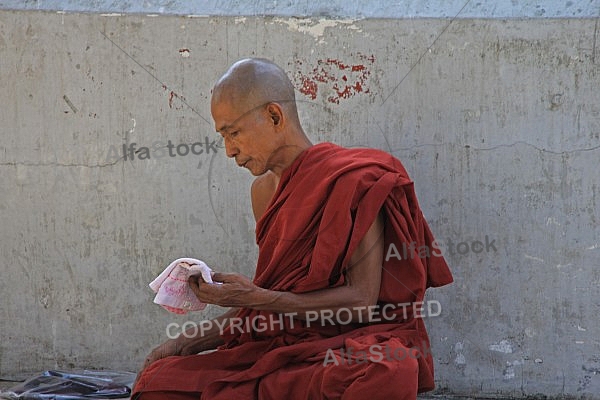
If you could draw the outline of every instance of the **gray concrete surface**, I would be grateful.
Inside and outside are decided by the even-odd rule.
[[[434,395],[425,394],[417,396],[419,400],[476,400],[474,399],[480,400],[485,398],[480,397],[479,398],[467,396],[445,395]],[[0,381],[0,393],[3,391],[7,391],[18,382]],[[493,398],[488,396],[486,399],[496,400],[500,398],[497,397]]]
[[[441,395],[435,395],[423,394],[418,397],[418,399],[423,400],[469,400],[472,398],[463,396]],[[19,382],[7,381],[0,381],[0,393],[8,391],[11,387],[15,386]]]
[[[212,317],[221,311],[213,307],[204,312],[175,318],[154,304],[147,284],[175,257],[200,257],[217,269],[252,274],[256,253],[248,194],[251,177],[225,157],[211,122],[208,103],[212,84],[230,63],[244,56],[269,57],[284,67],[295,83],[305,128],[313,140],[384,149],[401,158],[415,182],[421,205],[435,233],[443,243],[457,283],[430,292],[429,299],[440,301],[442,314],[426,319],[432,340],[439,392],[464,396],[517,398],[531,396],[600,399],[600,230],[599,225],[600,157],[600,43],[598,18],[500,18],[352,19],[233,16],[208,17],[88,14],[0,10],[0,187],[0,260],[4,273],[0,283],[0,379],[19,379],[39,370],[54,368],[136,369],[149,349],[166,338],[166,325]],[[598,3],[586,1],[588,14]]]

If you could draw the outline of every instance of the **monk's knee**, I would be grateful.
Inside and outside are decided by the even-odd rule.
[[[161,395],[161,393],[155,392],[144,392],[142,393],[135,393],[135,394],[131,396],[131,400],[158,400]]]
[[[196,400],[200,398],[201,393],[185,392],[179,392],[157,391],[151,392],[143,392],[134,394],[131,398],[131,400]]]
[[[342,397],[343,400],[365,399],[376,400],[380,399],[387,400],[391,399],[406,400],[412,400],[416,399],[418,388],[418,379],[419,371],[418,360],[412,356],[401,360],[388,360],[380,362],[370,362],[362,369],[361,373],[347,388]]]

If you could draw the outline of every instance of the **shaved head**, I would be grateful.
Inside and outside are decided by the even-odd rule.
[[[214,87],[211,101],[212,105],[223,103],[236,110],[240,115],[262,105],[272,102],[278,103],[286,112],[288,118],[293,121],[298,122],[294,88],[285,71],[269,60],[257,58],[250,58],[240,60],[231,66],[217,82]]]
[[[214,86],[211,101],[211,112],[217,132],[221,134],[227,156],[235,159],[238,166],[248,169],[253,175],[258,176],[270,171],[278,176],[286,169],[301,152],[312,145],[302,128],[296,107],[294,87],[284,70],[269,60],[257,58],[247,58],[234,63],[217,82]]]

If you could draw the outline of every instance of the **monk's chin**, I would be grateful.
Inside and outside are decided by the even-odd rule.
[[[267,172],[266,170],[261,172],[254,172],[254,171],[249,169],[250,174],[256,177],[260,176],[266,173]]]
[[[247,164],[242,167],[246,169],[254,176],[260,176],[264,174],[269,170],[265,169],[256,169],[251,167]]]

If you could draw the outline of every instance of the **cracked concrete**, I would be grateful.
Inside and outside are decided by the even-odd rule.
[[[130,15],[109,16],[29,11],[0,11],[0,136],[0,250],[2,267],[0,320],[0,379],[21,379],[34,372],[54,368],[98,368],[135,370],[149,349],[165,338],[169,322],[197,321],[220,313],[215,307],[191,316],[174,318],[154,305],[147,284],[173,259],[184,256],[200,258],[216,268],[251,275],[256,254],[249,191],[251,177],[226,158],[221,148],[208,154],[169,156],[162,141],[190,145],[209,136],[217,139],[209,114],[211,86],[231,62],[246,56],[269,57],[284,67],[297,86],[298,106],[307,131],[315,142],[330,141],[349,146],[369,146],[389,151],[402,160],[413,179],[424,212],[437,236],[444,242],[472,242],[487,235],[495,240],[498,252],[446,255],[456,277],[455,285],[428,293],[443,306],[441,315],[426,321],[431,334],[439,393],[490,398],[535,396],[597,398],[600,391],[600,344],[598,340],[600,303],[600,173],[600,66],[597,53],[598,19],[567,15],[557,19],[449,18],[356,19],[351,24],[332,20],[282,21],[282,17],[197,17]],[[153,153],[149,159],[106,159],[109,148],[143,142]]]

